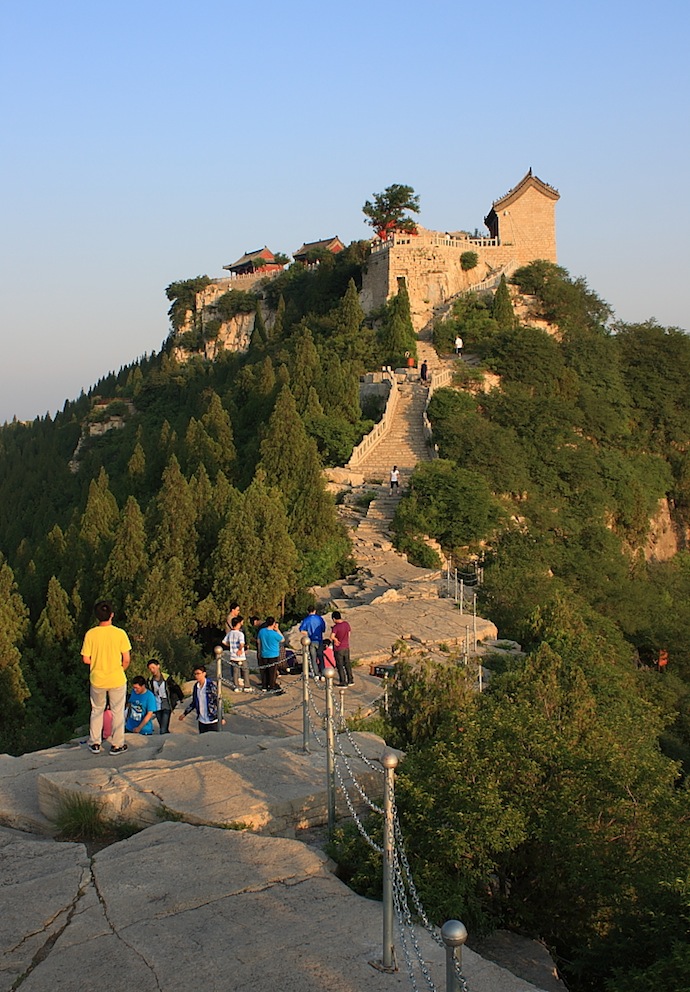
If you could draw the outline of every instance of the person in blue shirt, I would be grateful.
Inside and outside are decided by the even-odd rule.
[[[280,694],[285,691],[277,686],[278,671],[277,667],[279,663],[281,648],[284,638],[279,629],[277,620],[273,617],[269,616],[262,627],[258,630],[257,637],[260,658],[259,665],[262,682],[262,690]]]
[[[314,678],[323,679],[323,636],[326,630],[325,620],[316,612],[316,606],[309,609],[308,616],[300,623],[299,630],[307,633],[310,639],[309,654],[311,673]]]
[[[145,679],[137,675],[132,682],[132,691],[129,701],[129,714],[126,720],[125,727],[126,732],[144,735],[151,735],[154,731],[153,719],[158,709],[158,705],[154,695],[147,687]]]

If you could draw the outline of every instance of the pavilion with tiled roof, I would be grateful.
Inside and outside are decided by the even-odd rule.
[[[320,250],[324,250],[336,254],[344,250],[345,246],[338,236],[303,244],[297,251],[293,252],[293,260],[304,263],[308,261],[308,253]]]
[[[223,269],[229,271],[234,275],[245,275],[253,273],[258,269],[265,269],[272,270],[284,267],[276,262],[274,253],[264,245],[264,248],[249,252],[245,252],[238,260],[231,264],[223,266]]]

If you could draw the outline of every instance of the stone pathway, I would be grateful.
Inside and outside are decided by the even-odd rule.
[[[363,474],[366,481],[376,481],[388,483],[391,469],[396,465],[400,471],[402,484],[408,479],[417,463],[432,458],[424,429],[423,418],[428,389],[419,382],[404,382],[399,385],[400,392],[393,425],[387,435],[374,447],[357,467],[357,471]]]

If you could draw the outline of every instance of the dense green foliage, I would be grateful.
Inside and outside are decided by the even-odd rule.
[[[485,392],[470,381],[465,389],[436,391],[428,410],[442,460],[418,467],[394,521],[399,545],[431,535],[457,556],[471,552],[482,538],[487,561],[479,608],[502,632],[522,642],[527,654],[498,667],[484,695],[477,697],[466,670],[450,666],[402,667],[394,690],[388,738],[409,752],[399,777],[398,804],[423,899],[438,920],[459,915],[474,933],[500,924],[544,939],[553,948],[572,988],[622,990],[650,987],[667,992],[687,988],[690,813],[686,777],[690,764],[690,560],[687,550],[661,562],[647,552],[651,521],[667,506],[682,549],[690,527],[690,393],[690,337],[652,323],[608,327],[609,308],[581,281],[549,263],[538,262],[514,274],[536,317],[550,321],[554,333],[517,324],[505,285],[492,297],[465,295],[435,330],[437,348],[449,351],[456,331],[494,376]],[[660,673],[655,664],[661,648],[669,653],[668,671]],[[462,525],[472,511],[476,526]]]
[[[479,610],[526,650],[496,666],[485,693],[477,695],[473,673],[452,663],[399,666],[385,735],[408,753],[399,775],[397,801],[415,880],[433,918],[461,917],[474,933],[504,925],[547,941],[577,992],[685,989],[690,961],[690,805],[686,778],[690,758],[690,555],[686,549],[661,562],[650,553],[650,523],[664,507],[682,547],[690,526],[690,338],[653,322],[610,327],[610,309],[585,284],[551,263],[537,262],[515,273],[514,283],[553,333],[517,323],[506,283],[493,295],[462,296],[433,331],[439,351],[450,351],[457,332],[492,377],[434,393],[428,411],[441,458],[418,467],[394,520],[396,542],[423,565],[437,562],[424,540],[431,536],[456,557],[482,549],[487,560]],[[249,351],[206,362],[199,354],[178,365],[167,349],[106,377],[54,418],[4,426],[0,436],[0,749],[20,751],[64,740],[87,715],[87,673],[77,659],[94,598],[111,595],[134,644],[133,673],[154,655],[171,671],[186,673],[216,629],[231,597],[262,614],[303,602],[308,585],[346,572],[348,543],[321,482],[320,466],[344,461],[367,427],[358,404],[358,376],[363,369],[402,362],[415,349],[405,286],[367,326],[356,294],[367,246],[359,243],[309,269],[295,263],[247,298],[229,295],[228,311],[256,314]],[[350,880],[375,895],[374,859],[343,833],[339,855]],[[206,277],[168,287],[173,328],[182,326]],[[122,429],[91,434],[117,414]],[[670,658],[664,675],[653,664],[662,648]]]
[[[234,289],[218,299],[214,310],[225,320],[239,313],[254,314],[255,328],[247,354],[223,353],[214,363],[193,352],[183,365],[171,356],[181,337],[175,333],[191,313],[200,327],[195,295],[209,283],[205,276],[168,286],[173,333],[162,351],[106,377],[55,417],[0,428],[0,588],[2,602],[0,750],[18,752],[64,740],[88,716],[87,669],[79,661],[81,638],[92,621],[92,603],[104,594],[116,603],[116,621],[128,630],[134,649],[131,674],[141,673],[149,656],[159,657],[167,671],[184,675],[216,637],[229,600],[240,599],[245,611],[282,614],[304,604],[306,588],[348,572],[350,545],[322,479],[323,464],[343,463],[372,422],[364,420],[359,405],[359,375],[383,360],[374,330],[366,328],[356,289],[366,251],[358,242],[311,271],[297,264],[249,294]]]

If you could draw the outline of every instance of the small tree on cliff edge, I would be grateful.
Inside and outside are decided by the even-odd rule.
[[[419,198],[410,185],[393,184],[385,189],[382,193],[374,194],[373,201],[367,200],[362,208],[368,223],[373,227],[377,236],[384,239],[390,232],[397,229],[411,233],[416,233],[416,224],[412,218],[405,215],[406,210],[419,213]]]

